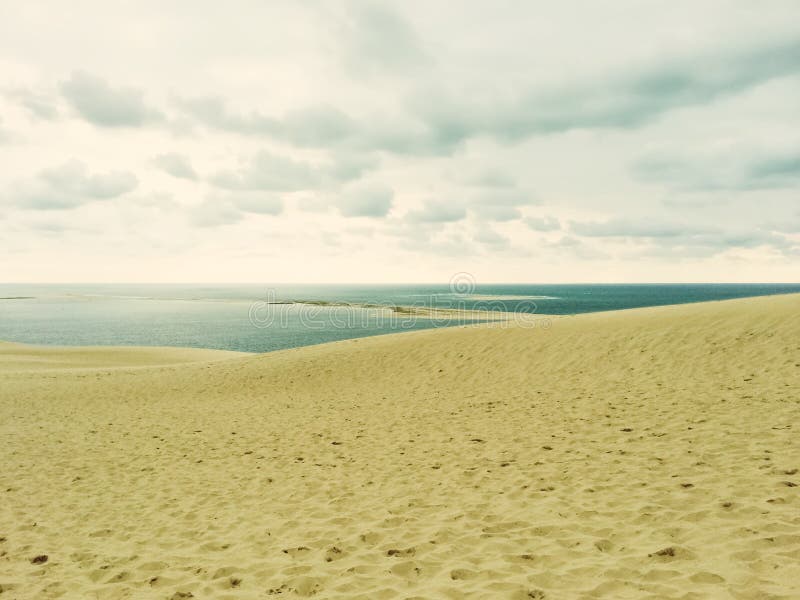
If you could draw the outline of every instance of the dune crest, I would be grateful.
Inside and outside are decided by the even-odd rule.
[[[553,318],[550,328],[494,323],[360,339],[259,355],[166,349],[41,349],[0,343],[0,597],[25,598],[594,598],[790,598],[800,596],[800,403],[800,294]]]

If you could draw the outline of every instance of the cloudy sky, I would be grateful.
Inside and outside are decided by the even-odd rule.
[[[42,2],[0,2],[0,281],[446,282],[454,272],[471,272],[478,282],[798,281],[800,266],[800,6],[797,0],[553,2],[519,0],[366,2],[350,1],[110,2],[106,1]]]

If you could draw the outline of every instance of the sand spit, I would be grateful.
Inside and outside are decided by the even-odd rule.
[[[502,304],[475,309],[434,307],[421,305],[405,305],[340,302],[316,300],[283,300],[264,303],[271,306],[285,306],[303,308],[321,308],[362,310],[383,313],[396,317],[399,322],[404,318],[412,319],[417,317],[453,323],[465,323],[469,321],[523,319],[541,318],[547,316],[535,312],[529,313],[507,311]]]
[[[92,350],[78,361],[75,350],[54,350],[39,368],[33,368],[30,348],[0,345],[0,598],[202,598],[239,599],[298,598],[723,598],[800,598],[800,295],[591,314],[552,320],[551,328],[528,328],[501,322],[369,338],[240,358],[209,352],[205,361],[174,364],[177,350],[151,350],[146,359],[131,349]]]

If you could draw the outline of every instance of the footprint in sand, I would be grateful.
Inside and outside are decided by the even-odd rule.
[[[374,545],[378,543],[382,537],[380,534],[373,532],[367,532],[360,535],[359,538],[362,542],[370,545]]]
[[[673,546],[669,546],[648,555],[648,557],[662,559],[662,560],[685,559],[690,559],[694,557],[694,554],[684,548]]]
[[[417,550],[413,547],[404,550],[396,549],[391,549],[386,552],[387,556],[394,557],[398,557],[411,556],[415,555],[416,551]]]
[[[450,572],[450,578],[453,580],[465,580],[474,579],[478,574],[477,572],[467,569],[455,569]]]
[[[333,546],[327,550],[325,556],[325,562],[331,562],[338,559],[343,558],[344,554],[342,550],[336,546]]]
[[[412,561],[404,561],[406,562],[399,563],[393,566],[390,570],[390,572],[397,576],[409,579],[413,577],[419,577],[423,570]]]
[[[291,582],[290,586],[298,596],[305,597],[313,596],[322,590],[322,584],[319,579],[312,577],[304,576],[296,579]]]
[[[595,542],[595,547],[602,552],[607,552],[611,550],[613,546],[612,542],[606,539],[602,539]]]

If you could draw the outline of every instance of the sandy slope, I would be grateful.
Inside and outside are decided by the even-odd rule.
[[[95,371],[102,368],[127,367],[146,367],[182,364],[182,363],[215,361],[247,356],[246,353],[200,349],[156,347],[124,347],[110,349],[106,347],[77,347],[35,346],[4,342],[0,342],[0,373],[25,370],[36,371],[60,369],[86,369]]]
[[[512,327],[499,323],[379,337],[241,358],[205,353],[221,362],[173,364],[181,351],[116,350],[40,352],[48,360],[32,369],[31,349],[3,346],[0,357],[0,598],[467,598],[800,598],[800,383],[800,295],[563,317],[548,329]]]

